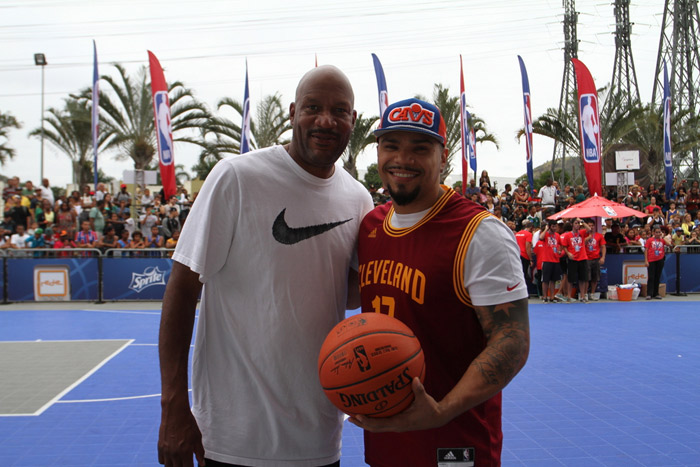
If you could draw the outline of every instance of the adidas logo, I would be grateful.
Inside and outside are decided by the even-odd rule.
[[[444,456],[444,460],[457,460],[457,459],[453,452],[451,451],[450,451]]]
[[[368,238],[376,238],[377,234],[377,229],[375,228],[368,236]]]

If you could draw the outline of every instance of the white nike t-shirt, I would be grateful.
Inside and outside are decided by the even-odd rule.
[[[368,191],[341,168],[328,179],[315,178],[297,165],[280,145],[220,161],[208,176],[188,216],[173,258],[199,274],[204,286],[196,333],[192,375],[193,411],[202,432],[206,455],[216,461],[255,466],[317,466],[335,462],[339,458],[342,416],[323,394],[316,369],[320,347],[330,329],[344,317],[348,272],[355,250],[360,221],[373,206]]]

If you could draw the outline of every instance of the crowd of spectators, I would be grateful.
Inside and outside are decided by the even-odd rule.
[[[34,186],[30,180],[21,185],[18,177],[11,177],[1,193],[4,204],[2,224],[0,222],[0,249],[20,250],[25,249],[97,249],[103,252],[116,249],[174,249],[193,200],[189,196],[186,189],[182,187],[176,195],[163,202],[163,192],[152,194],[149,189],[143,189],[134,200],[123,183],[117,193],[110,193],[104,183],[99,183],[94,191],[87,185],[80,190],[55,198],[48,179],[43,179],[41,186]],[[61,256],[71,253],[62,251]]]

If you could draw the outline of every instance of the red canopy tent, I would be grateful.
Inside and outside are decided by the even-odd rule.
[[[594,196],[550,216],[547,218],[557,220],[563,218],[588,218],[595,217],[618,218],[634,216],[639,217],[645,217],[649,215],[618,203],[596,195]]]

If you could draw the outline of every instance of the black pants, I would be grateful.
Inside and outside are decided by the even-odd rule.
[[[206,467],[245,467],[245,466],[234,464],[229,464],[212,460],[207,458],[205,458]],[[318,466],[321,467],[340,467],[340,461],[336,461],[338,462],[324,466]]]
[[[662,258],[661,260],[649,262],[648,271],[647,292],[647,296],[654,297],[659,295],[659,290],[660,278],[665,262],[665,258]]]

